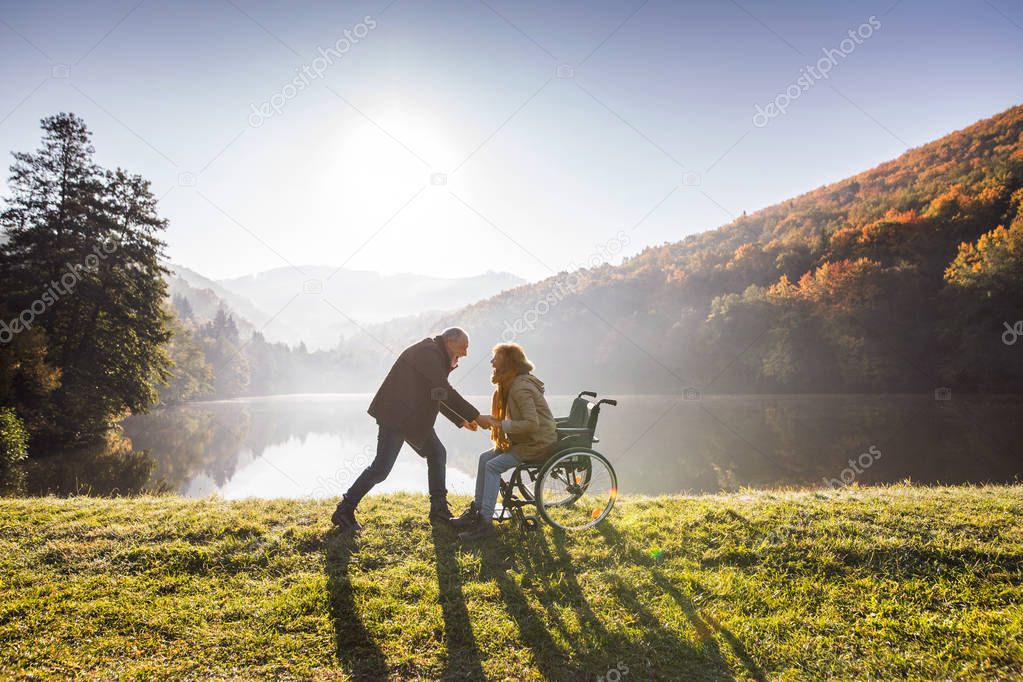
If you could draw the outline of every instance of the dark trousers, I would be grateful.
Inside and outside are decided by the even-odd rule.
[[[346,493],[347,501],[356,506],[373,486],[385,480],[391,471],[403,444],[407,442],[402,432],[397,429],[379,425],[376,455],[373,461],[360,475]],[[431,502],[438,502],[446,500],[446,450],[436,433],[432,428],[429,435],[421,445],[408,444],[426,459],[428,471],[428,485]]]

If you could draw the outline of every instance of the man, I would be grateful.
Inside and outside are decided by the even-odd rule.
[[[466,356],[469,342],[468,334],[460,328],[449,328],[439,336],[425,339],[405,349],[395,362],[369,406],[368,412],[379,424],[376,458],[360,475],[345,494],[332,516],[333,523],[347,530],[362,530],[354,514],[358,504],[373,486],[385,480],[392,468],[403,444],[407,443],[427,461],[429,491],[431,502],[430,523],[449,524],[452,516],[445,497],[446,451],[433,428],[439,411],[457,426],[477,430],[480,413],[449,384],[448,375],[456,367],[460,358]]]

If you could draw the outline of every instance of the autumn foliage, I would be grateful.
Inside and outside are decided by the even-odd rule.
[[[531,345],[531,355],[558,365],[568,381],[595,373],[639,390],[673,390],[689,384],[711,391],[929,391],[945,384],[963,390],[1023,390],[1023,346],[1007,347],[1001,336],[1005,325],[1023,317],[1023,106],[1017,106],[863,173],[740,218],[720,228],[647,249],[622,263],[566,274],[492,298],[459,314],[460,320],[486,333],[547,292],[569,275],[578,285],[522,342]]]

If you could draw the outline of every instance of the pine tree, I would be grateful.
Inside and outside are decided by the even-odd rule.
[[[214,395],[219,399],[240,396],[249,384],[250,370],[247,360],[242,351],[240,337],[237,326],[231,314],[221,307],[213,319],[201,328],[200,335],[207,361],[213,367],[214,379]]]
[[[61,383],[48,407],[48,441],[68,443],[98,435],[129,411],[144,411],[156,401],[155,385],[169,377],[169,360],[163,347],[170,338],[163,302],[166,296],[165,270],[160,263],[164,244],[157,235],[166,227],[146,180],[119,169],[107,172],[93,163],[94,150],[84,121],[73,114],[59,114],[42,120],[43,144],[35,153],[16,153],[10,179],[11,196],[0,218],[0,227],[9,239],[0,249],[3,301],[9,310],[19,311],[14,327],[39,327],[46,332],[48,362],[61,371]]]

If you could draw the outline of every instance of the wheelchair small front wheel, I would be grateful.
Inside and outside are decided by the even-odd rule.
[[[567,530],[580,530],[594,526],[609,514],[618,496],[617,476],[612,466],[604,456],[590,449],[579,448],[565,450],[554,455],[541,469],[537,480],[535,492],[537,510],[541,517],[552,526]]]

